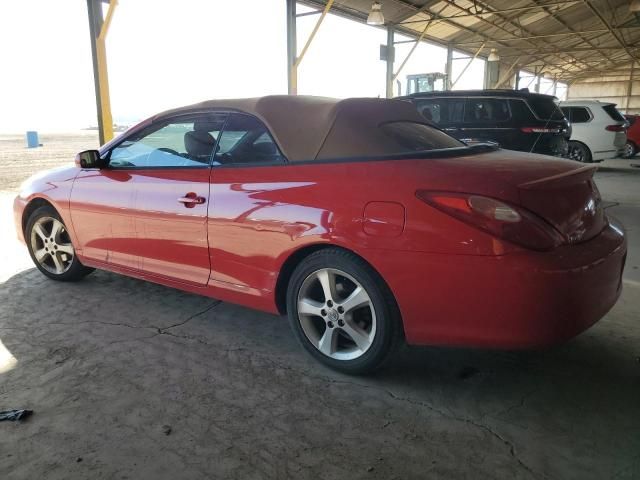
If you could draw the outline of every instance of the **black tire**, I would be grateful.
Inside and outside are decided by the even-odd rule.
[[[300,343],[313,357],[331,368],[350,374],[363,374],[371,372],[380,367],[393,351],[402,343],[403,335],[401,316],[393,295],[380,275],[362,259],[348,251],[335,248],[327,248],[309,255],[296,268],[292,274],[287,290],[287,312],[291,327]],[[324,302],[318,301],[323,307],[324,317],[312,314],[300,316],[298,312],[298,302],[302,286],[314,281],[314,276],[325,269],[331,271],[339,283],[336,287],[336,300],[334,304],[328,303],[323,294]],[[357,358],[347,359],[336,359],[320,351],[307,334],[312,323],[319,329],[318,334],[328,331],[330,322],[329,317],[333,314],[341,316],[335,325],[336,345],[341,343],[349,348],[349,340],[357,351]],[[356,288],[362,286],[370,302],[363,306],[354,308],[349,312],[341,311],[341,302],[348,298],[351,283]],[[368,347],[362,354],[346,331],[355,322],[366,331],[368,327],[370,342]],[[340,298],[338,287],[345,293],[345,298]],[[375,325],[375,331],[370,325],[366,325],[367,319]],[[340,274],[345,273],[350,279]],[[358,316],[365,318],[364,322]]]
[[[574,141],[569,141],[568,146],[568,151],[567,155],[569,159],[580,162],[585,163],[592,163],[592,155],[590,149],[584,144],[580,142]]]
[[[637,153],[637,147],[634,142],[630,141],[627,141],[624,148],[623,158],[630,158],[634,157]]]
[[[64,271],[57,273],[50,270],[56,267],[52,260],[50,260],[51,269],[48,269],[47,263],[42,264],[36,258],[34,242],[31,238],[36,234],[39,238],[38,242],[43,241],[34,231],[34,227],[41,222],[45,223],[51,219],[55,219],[61,223],[64,230],[61,231],[53,244],[57,250],[59,245],[67,248],[69,244],[73,248],[70,238],[66,230],[66,226],[57,211],[52,206],[42,206],[34,211],[29,218],[25,230],[25,240],[32,260],[37,268],[46,276],[54,280],[61,281],[79,281],[95,269],[82,265],[74,251],[70,260],[64,260]],[[54,254],[48,253],[46,259],[52,258]],[[49,252],[49,248],[53,243],[48,243],[47,252]],[[47,247],[42,243],[43,248]]]

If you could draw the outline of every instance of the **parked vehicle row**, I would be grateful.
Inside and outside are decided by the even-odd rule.
[[[626,132],[627,122],[625,118],[616,108],[616,104],[592,100],[562,101],[560,107],[572,126],[572,133],[569,145],[568,158],[586,163],[599,161],[623,155],[626,141]]]
[[[564,157],[585,163],[596,162],[621,155],[632,156],[637,151],[638,141],[631,140],[627,142],[626,130],[630,123],[616,108],[616,104],[591,100],[560,102],[555,97],[522,90],[471,90],[467,91],[445,91],[416,93],[402,98],[414,104],[418,110],[427,120],[465,143],[494,142],[507,149]]]
[[[362,373],[378,367],[400,343],[515,348],[540,347],[567,340],[593,325],[612,307],[620,295],[627,245],[623,227],[606,213],[593,178],[595,168],[565,160],[500,149],[489,145],[466,145],[428,124],[410,103],[396,100],[275,96],[257,99],[211,101],[161,113],[138,125],[98,150],[81,152],[73,165],[38,174],[25,182],[14,204],[16,229],[40,272],[55,280],[79,280],[97,267],[288,317],[294,334],[311,355],[328,366],[351,373]],[[516,96],[501,104],[486,96],[469,102],[474,118],[530,108]],[[434,103],[422,109],[445,118],[447,107]],[[554,128],[565,128],[564,118]]]

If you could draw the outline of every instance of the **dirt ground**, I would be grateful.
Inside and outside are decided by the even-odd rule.
[[[343,479],[640,479],[640,171],[612,165],[596,175],[604,197],[627,226],[631,243],[623,295],[612,311],[593,328],[564,345],[544,352],[512,352],[435,348],[406,348],[383,370],[371,377],[347,377],[322,367],[308,357],[294,341],[285,319],[105,272],[96,272],[77,284],[61,284],[48,280],[31,266],[26,250],[14,239],[11,204],[15,189],[29,172],[70,159],[75,151],[95,146],[95,137],[42,137],[43,149],[28,151],[0,137],[0,409],[31,408],[36,413],[25,422],[0,422],[0,479],[199,479]]]

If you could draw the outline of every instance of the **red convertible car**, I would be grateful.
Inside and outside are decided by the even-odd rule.
[[[161,113],[136,126],[101,149],[79,153],[75,165],[43,173],[28,180],[15,201],[15,220],[19,237],[25,241],[35,264],[44,275],[59,280],[78,280],[97,267],[274,313],[288,314],[293,331],[307,351],[327,365],[354,374],[377,368],[398,343],[518,348],[541,347],[569,339],[598,321],[615,303],[621,291],[627,241],[621,225],[605,214],[593,177],[594,167],[544,156],[500,150],[490,145],[468,146],[429,125],[409,103],[396,100],[273,96],[246,100],[210,101]]]

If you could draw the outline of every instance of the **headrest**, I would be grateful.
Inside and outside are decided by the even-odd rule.
[[[185,148],[190,157],[200,159],[208,158],[212,154],[215,143],[215,139],[207,131],[190,131],[184,134],[184,138]]]

